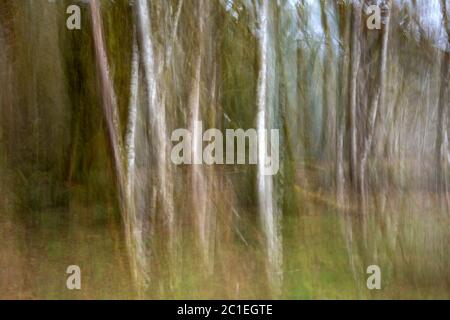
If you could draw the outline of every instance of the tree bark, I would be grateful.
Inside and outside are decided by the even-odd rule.
[[[345,156],[344,152],[346,123],[347,113],[347,108],[349,100],[349,95],[346,94],[349,86],[349,79],[350,47],[351,19],[351,10],[348,10],[345,4],[339,4],[338,8],[340,17],[340,40],[343,52],[339,66],[339,74],[341,86],[339,88],[339,104],[340,108],[337,112],[336,122],[336,167],[335,171],[337,204],[343,206],[344,200],[346,180],[345,173]]]
[[[359,166],[359,179],[360,177],[359,186],[359,190],[363,203],[366,197],[365,193],[366,193],[365,181],[367,160],[371,149],[373,140],[375,133],[375,126],[379,110],[384,101],[385,93],[385,82],[387,70],[386,70],[388,54],[388,47],[390,20],[390,1],[388,0],[384,3],[388,6],[386,13],[384,26],[382,30],[380,59],[378,73],[378,82],[375,94],[371,102],[367,117],[366,133],[363,137],[361,154],[361,158]]]
[[[438,122],[436,148],[436,170],[438,187],[437,188],[448,208],[450,208],[449,186],[447,181],[448,169],[450,158],[450,154],[448,136],[447,132],[448,128],[449,107],[448,100],[448,90],[450,74],[450,51],[449,39],[450,31],[448,25],[449,22],[448,17],[446,2],[445,0],[441,0],[441,5],[443,13],[443,18],[447,33],[447,46],[445,51],[443,52],[441,60],[441,79],[438,102]]]
[[[352,187],[354,191],[357,191],[358,182],[357,159],[358,159],[357,124],[356,114],[357,110],[357,81],[360,62],[360,51],[361,17],[362,7],[360,1],[354,1],[352,8],[352,28],[351,32],[352,36],[351,41],[350,72],[349,77],[349,114],[350,140],[350,175]]]
[[[335,69],[333,55],[332,39],[328,21],[327,10],[328,6],[326,1],[321,1],[321,18],[325,36],[325,46],[326,50],[323,74],[323,93],[322,114],[323,114],[321,138],[321,149],[322,159],[325,161],[329,161],[334,153],[333,150],[336,146],[335,141],[335,134],[334,136],[336,121],[335,122],[336,112],[336,97],[333,90],[333,84],[335,81]]]

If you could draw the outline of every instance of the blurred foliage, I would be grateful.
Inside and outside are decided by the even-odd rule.
[[[258,169],[251,165],[219,166],[205,172],[208,196],[215,219],[213,275],[209,275],[199,261],[192,202],[191,167],[172,167],[180,255],[173,286],[167,257],[160,255],[167,241],[163,232],[145,234],[154,278],[145,298],[450,298],[449,247],[450,228],[448,200],[450,153],[448,142],[450,110],[445,62],[449,55],[448,30],[445,19],[450,3],[444,0],[391,0],[385,85],[378,87],[382,57],[382,31],[354,27],[354,4],[369,5],[377,1],[314,1],[270,0],[269,71],[272,82],[267,85],[273,124],[281,133],[281,172],[274,177],[276,205],[283,216],[279,227],[283,236],[283,290],[279,296],[270,291],[265,266],[264,238],[258,217],[256,178]],[[102,107],[102,98],[88,1],[2,0],[0,4],[0,213],[0,298],[138,298],[132,285],[114,170]],[[189,126],[192,111],[189,103],[194,85],[197,57],[201,57],[199,108],[204,125],[222,130],[256,127],[261,32],[257,14],[264,0],[207,0],[201,7],[196,0],[149,1],[151,25],[148,29],[154,48],[160,98],[166,110],[168,138],[172,129]],[[129,109],[133,33],[136,23],[135,0],[101,0],[102,19],[109,65],[119,110],[121,135],[125,136]],[[372,101],[384,90],[384,101],[380,102],[365,174],[367,202],[352,187],[350,159],[349,71],[353,62],[359,64],[356,80],[358,147],[362,149]],[[83,271],[83,291],[74,293],[65,289],[65,268],[71,264],[79,264]],[[371,292],[365,288],[365,267],[378,263],[383,271],[383,291]],[[82,9],[82,30],[66,30],[66,6],[75,3]],[[139,77],[139,104],[147,104],[142,71]],[[355,44],[350,38],[357,31],[360,54],[352,61],[351,50]],[[152,134],[142,116],[142,145]],[[151,206],[143,209],[147,223],[153,219]],[[153,167],[137,173],[146,180]],[[340,182],[345,190],[343,200],[337,196]],[[152,198],[150,192],[142,186],[142,197]],[[444,159],[436,159],[437,150],[442,147]],[[340,165],[343,169],[342,179],[335,179]],[[448,125],[438,130],[442,116]],[[158,152],[149,147],[141,153]],[[344,145],[337,144],[341,133]],[[344,157],[339,164],[339,151]]]

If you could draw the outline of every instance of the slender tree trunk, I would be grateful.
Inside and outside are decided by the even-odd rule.
[[[111,148],[119,193],[121,197],[124,195],[124,183],[125,179],[124,160],[124,153],[122,141],[120,135],[119,118],[116,97],[110,73],[105,46],[101,14],[98,1],[90,1],[90,8],[96,55],[100,86],[101,86],[103,112],[107,128],[110,146]]]
[[[450,51],[449,39],[447,36],[447,47],[445,51],[443,52],[441,62],[441,80],[438,101],[438,122],[436,148],[436,171],[437,175],[438,191],[446,204],[447,208],[450,208],[450,204],[449,185],[447,177],[448,173],[448,168],[450,164],[450,157],[448,130],[449,105],[448,100],[449,97],[448,90],[450,74]],[[449,21],[448,16],[446,2],[445,0],[441,0],[441,4],[445,26],[446,26],[447,35],[450,36],[450,30],[448,26]]]
[[[346,4],[339,4],[337,7],[339,11],[340,21],[340,38],[343,52],[341,56],[339,67],[340,86],[339,89],[339,108],[336,119],[336,167],[335,171],[336,175],[336,190],[337,202],[341,207],[344,203],[345,187],[345,155],[344,149],[347,109],[349,98],[347,94],[349,86],[349,75],[350,41],[349,42],[351,31],[351,10],[348,10]]]
[[[208,178],[202,164],[194,163],[191,167],[192,205],[196,230],[196,236],[202,262],[204,267],[210,272],[212,271],[210,257],[211,248],[210,239],[210,220],[211,212],[209,204],[210,198],[208,187]],[[197,14],[198,28],[196,36],[197,38],[197,50],[194,50],[193,58],[194,62],[192,85],[189,99],[190,119],[190,129],[193,133],[192,140],[192,155],[194,159],[198,156],[199,160],[201,160],[203,149],[201,142],[203,133],[196,126],[202,119],[201,105],[202,71],[202,67],[204,59],[205,34],[204,25],[204,13],[207,7],[203,0],[199,0],[196,4]]]
[[[137,23],[138,39],[146,88],[148,111],[148,127],[150,132],[152,149],[154,153],[154,165],[153,172],[154,182],[151,187],[152,201],[152,208],[151,212],[153,221],[161,222],[161,230],[168,241],[164,245],[164,255],[168,257],[168,268],[160,270],[164,273],[167,274],[170,280],[168,286],[173,287],[175,278],[172,269],[176,267],[177,254],[176,241],[176,231],[174,207],[172,178],[167,127],[166,118],[166,110],[164,96],[158,87],[158,77],[160,65],[155,55],[151,32],[151,15],[149,6],[147,0],[135,0],[135,6]]]
[[[366,133],[361,144],[361,157],[359,165],[359,175],[360,179],[359,186],[359,192],[365,208],[366,194],[367,193],[366,186],[366,167],[368,158],[371,150],[372,144],[375,134],[375,127],[377,116],[382,104],[384,103],[385,91],[385,82],[387,71],[388,46],[390,21],[390,1],[388,0],[384,3],[388,6],[388,10],[386,11],[385,22],[382,30],[380,59],[378,73],[378,82],[375,94],[371,102],[367,117]]]
[[[273,57],[269,56],[274,52],[270,52],[271,46],[271,31],[270,24],[272,21],[272,17],[269,0],[262,0],[258,7],[259,39],[258,47],[259,61],[259,69],[257,91],[257,120],[258,142],[258,158],[257,187],[258,207],[265,240],[265,248],[267,256],[267,271],[271,290],[276,295],[280,293],[282,281],[282,255],[281,236],[279,233],[279,215],[277,203],[274,201],[273,182],[273,177],[264,174],[265,160],[265,153],[268,146],[266,130],[270,132],[271,122],[269,101],[272,88],[271,81],[273,80],[270,68],[273,62]]]
[[[139,288],[140,276],[137,268],[138,260],[137,253],[133,236],[134,212],[132,209],[131,199],[130,182],[127,178],[127,171],[125,153],[119,125],[120,123],[116,97],[112,80],[110,74],[105,44],[102,22],[100,5],[99,1],[90,1],[90,8],[97,64],[102,100],[103,113],[107,129],[110,148],[112,154],[115,173],[117,191],[119,198],[119,204],[125,231],[125,237],[127,244],[127,249],[135,288]],[[134,158],[134,149],[131,145],[133,138],[129,138],[130,142],[128,153],[128,158]],[[135,119],[131,119],[131,130],[134,131]],[[132,166],[128,169],[131,173]],[[135,117],[134,111],[132,116]]]
[[[336,117],[336,97],[335,92],[333,89],[333,83],[335,83],[335,68],[333,56],[333,51],[331,31],[329,27],[327,11],[328,11],[328,6],[326,1],[321,1],[321,18],[325,36],[325,46],[326,50],[323,74],[323,115],[321,139],[322,158],[326,162],[330,161],[335,153],[334,150],[336,143],[334,132],[336,131],[335,127],[336,123],[335,119]]]
[[[358,99],[357,95],[358,75],[360,60],[360,54],[361,16],[362,7],[360,1],[355,1],[352,6],[352,14],[351,47],[349,83],[349,110],[350,144],[349,150],[350,152],[350,176],[353,189],[355,192],[357,189],[358,182],[357,161],[358,157],[357,122],[357,103]]]
[[[138,288],[138,294],[141,296],[148,281],[148,265],[145,250],[145,242],[143,232],[142,223],[135,200],[136,186],[138,177],[136,173],[136,136],[138,108],[139,74],[139,50],[138,50],[136,30],[134,28],[133,35],[130,88],[130,93],[127,128],[125,140],[125,147],[127,163],[126,200],[127,219],[125,222],[127,247],[131,252],[132,275]]]
[[[352,36],[354,35],[353,31],[354,19],[352,4],[341,3],[336,6],[339,10],[340,32],[340,42],[342,46],[342,52],[339,65],[339,77],[340,81],[339,94],[339,103],[340,109],[337,116],[336,132],[336,188],[337,202],[342,219],[342,225],[350,266],[355,283],[359,283],[359,273],[356,268],[358,256],[355,252],[355,247],[353,227],[353,216],[347,201],[346,191],[348,191],[347,180],[351,182],[351,172],[346,172],[345,168],[346,160],[351,158],[345,155],[345,151],[346,145],[350,149],[349,141],[346,141],[346,130],[348,124],[346,120],[349,116],[350,112],[349,108],[351,95],[349,93],[350,87],[356,83],[352,82],[351,71],[356,76],[358,68],[354,63],[359,63],[359,54],[352,52],[352,47],[355,40]],[[356,60],[352,60],[354,55]]]

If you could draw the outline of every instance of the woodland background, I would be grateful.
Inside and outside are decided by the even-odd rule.
[[[0,13],[0,298],[295,298],[450,298],[450,257],[449,38],[449,0],[326,0],[137,0],[93,1],[1,0]],[[189,128],[194,120],[201,120],[207,128],[279,128],[281,133],[281,171],[274,177],[262,177],[257,166],[173,166],[169,160],[170,134],[174,128]],[[82,269],[82,291],[67,291],[65,268],[74,263]],[[366,267],[375,264],[382,269],[382,290],[369,291],[366,287]],[[374,3],[382,8],[381,30],[368,30],[366,8]],[[81,6],[81,30],[66,29],[67,7],[72,4]]]

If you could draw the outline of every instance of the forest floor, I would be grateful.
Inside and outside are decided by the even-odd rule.
[[[295,188],[298,195],[297,213],[285,215],[282,222],[283,252],[283,286],[281,295],[274,298],[292,299],[450,299],[449,250],[449,221],[434,214],[432,195],[417,195],[413,198],[390,199],[384,214],[368,221],[368,240],[365,246],[358,219],[347,217],[337,210],[333,196]],[[0,299],[128,299],[137,297],[133,292],[119,216],[113,206],[85,204],[78,200],[71,201],[69,207],[35,212],[20,212],[12,205],[13,197],[5,189],[2,182],[0,209]],[[198,263],[193,244],[188,240],[182,242],[183,256],[181,262],[175,269],[178,274],[178,283],[168,292],[164,277],[152,282],[146,298],[204,298],[247,299],[273,298],[266,285],[263,251],[260,246],[261,236],[255,226],[257,219],[250,214],[232,222],[229,227],[216,230],[228,235],[218,239],[213,273],[207,276]],[[372,264],[379,265],[382,272],[382,290],[368,290],[366,286],[366,267]],[[70,291],[66,286],[66,270],[69,265],[79,265],[82,273],[82,289]],[[429,208],[425,213],[416,202],[426,203],[429,198]],[[153,267],[164,269],[160,262],[155,261]]]

